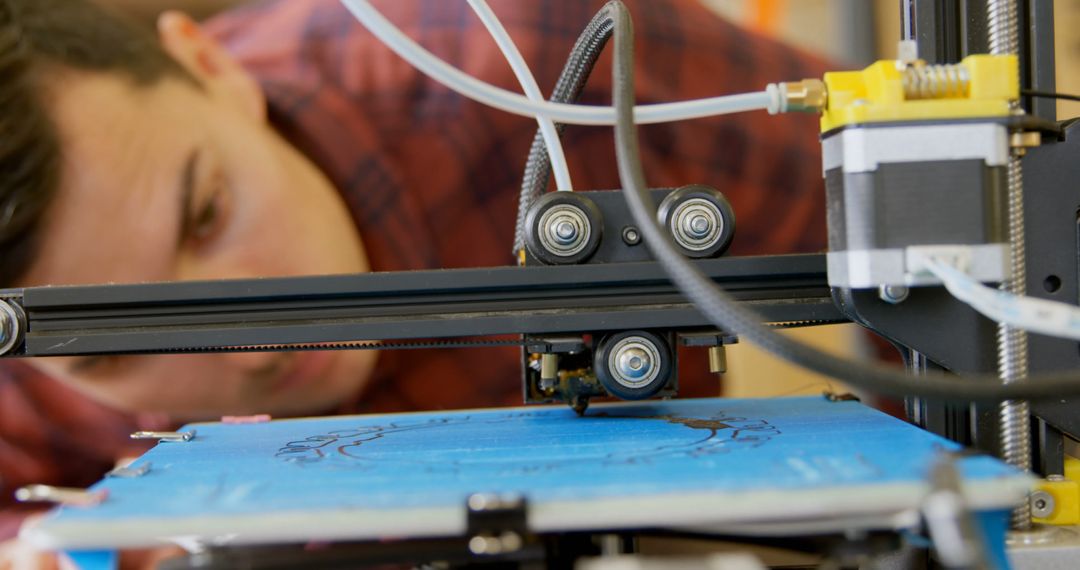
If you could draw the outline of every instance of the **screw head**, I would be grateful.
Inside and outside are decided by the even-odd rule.
[[[627,245],[632,246],[639,244],[641,241],[641,236],[639,231],[634,227],[628,226],[622,229],[622,239]]]
[[[706,236],[711,228],[711,222],[705,215],[696,215],[688,220],[688,233],[697,237]]]
[[[619,351],[616,357],[618,369],[618,373],[624,377],[636,380],[647,375],[651,371],[652,365],[652,361],[649,353],[639,346],[633,345],[629,345]]]
[[[631,336],[621,340],[612,349],[608,356],[608,368],[614,380],[620,384],[629,388],[637,388],[648,384],[654,380],[660,372],[661,362],[661,356],[658,348],[649,339],[639,336]]]
[[[1032,516],[1039,518],[1046,518],[1054,514],[1055,506],[1054,497],[1045,491],[1039,490],[1031,494],[1029,498],[1029,503],[1031,507]]]
[[[905,301],[908,297],[910,292],[907,286],[901,285],[883,285],[879,287],[879,298],[889,304],[897,304]]]
[[[590,223],[585,213],[576,206],[564,204],[558,204],[546,211],[539,221],[539,240],[543,248],[551,254],[561,257],[569,257],[575,255],[587,246],[591,233]]]
[[[678,205],[672,213],[669,222],[669,229],[676,242],[681,246],[690,251],[704,251],[713,246],[721,237],[723,230],[724,222],[722,214],[716,205],[703,198],[693,198]]]
[[[563,243],[572,243],[577,233],[575,225],[568,219],[560,218],[556,224],[554,233],[556,238]]]

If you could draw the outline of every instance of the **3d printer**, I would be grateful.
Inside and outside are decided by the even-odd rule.
[[[917,425],[1049,478],[1033,500],[1012,513],[1012,528],[1031,533],[1032,521],[1077,522],[1080,514],[1064,512],[1080,483],[1066,480],[1065,438],[1080,439],[1080,427],[1070,398],[1080,393],[1077,322],[1067,306],[1080,300],[1076,199],[1070,182],[1080,177],[1073,123],[1058,121],[1043,95],[1054,92],[1052,6],[1042,2],[915,0],[902,2],[905,34],[901,59],[807,81],[772,86],[752,100],[732,101],[730,110],[820,111],[830,247],[828,254],[723,259],[735,227],[735,213],[718,190],[700,185],[647,190],[636,159],[629,20],[614,4],[586,29],[578,63],[569,66],[550,108],[531,106],[550,119],[614,123],[623,191],[539,192],[539,183],[523,193],[519,240],[521,267],[246,281],[19,289],[0,294],[0,326],[4,356],[22,357],[112,353],[353,348],[470,344],[478,337],[513,334],[522,351],[522,383],[525,403],[565,402],[581,415],[595,396],[634,401],[677,393],[676,345],[707,348],[713,368],[723,368],[723,346],[743,337],[801,364],[871,390],[906,397],[909,419]],[[908,374],[838,361],[775,335],[769,328],[855,321],[893,342],[904,356]],[[603,117],[576,117],[567,103],[610,37],[616,50],[614,108]],[[497,527],[519,535],[531,532],[520,510],[470,505],[469,533],[474,539]],[[345,2],[372,31],[423,70],[424,59],[364,1]],[[995,565],[958,547],[954,558],[940,548],[938,562],[952,566]],[[543,145],[534,145],[529,167],[546,186],[549,162]],[[1017,544],[1013,556],[1020,564],[1047,555]],[[957,484],[945,471],[935,489],[953,492]],[[519,551],[498,541],[486,544],[502,555]],[[483,521],[488,512],[507,521]]]

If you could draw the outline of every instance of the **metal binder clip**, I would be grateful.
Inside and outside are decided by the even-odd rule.
[[[16,490],[15,495],[16,500],[20,502],[48,502],[68,506],[90,507],[98,505],[106,499],[108,495],[105,489],[93,491],[83,489],[56,487],[46,485],[36,484],[22,487]]]
[[[527,503],[524,497],[513,495],[502,496],[488,493],[478,493],[469,496],[466,503],[467,511],[467,532],[470,536],[468,548],[475,555],[500,555],[519,551],[524,545],[527,532]]]
[[[193,430],[181,432],[147,431],[139,431],[130,435],[132,439],[140,440],[155,439],[164,442],[187,442],[192,440],[197,433]]]
[[[123,466],[117,467],[107,473],[105,477],[116,478],[136,478],[144,475],[151,470],[151,463],[147,462],[137,467],[127,466]]]

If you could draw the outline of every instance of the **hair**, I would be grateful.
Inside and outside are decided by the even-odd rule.
[[[138,86],[150,86],[166,76],[194,79],[166,53],[150,30],[86,0],[0,0],[0,286],[12,286],[29,268],[36,252],[43,218],[61,183],[62,147],[57,127],[50,117],[46,103],[47,78],[64,69],[121,74]]]

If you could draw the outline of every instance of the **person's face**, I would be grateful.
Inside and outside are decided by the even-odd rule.
[[[49,81],[47,103],[62,140],[63,160],[61,187],[43,222],[41,248],[21,286],[261,277],[364,272],[367,268],[359,236],[339,195],[319,170],[267,126],[260,89],[235,63],[186,19],[175,14],[164,18],[160,27],[165,48],[200,80],[202,88],[180,79],[168,78],[148,87],[137,87],[121,76],[60,71]],[[247,413],[303,414],[321,410],[355,393],[370,374],[375,354],[364,351],[291,353],[255,353],[82,357],[35,359],[32,363],[97,400],[123,410],[165,412],[184,419]]]

